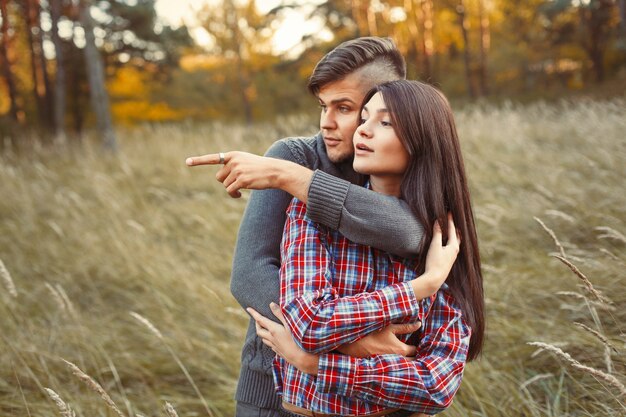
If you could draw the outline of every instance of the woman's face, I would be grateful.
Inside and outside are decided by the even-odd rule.
[[[396,133],[392,124],[390,115],[380,93],[376,93],[366,104],[361,113],[361,124],[357,127],[353,139],[355,153],[353,165],[355,171],[366,175],[384,177],[396,177],[401,181],[404,173],[408,166],[409,155]]]

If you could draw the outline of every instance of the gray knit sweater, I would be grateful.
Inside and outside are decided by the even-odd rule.
[[[351,161],[343,164],[333,164],[328,158],[322,136],[318,135],[310,138],[289,138],[278,141],[267,151],[266,156],[292,161],[315,171],[308,193],[307,215],[314,221],[338,230],[350,240],[405,257],[416,255],[424,230],[413,216],[407,204],[399,199],[373,192],[362,187],[364,178],[353,171]],[[233,260],[231,292],[243,308],[251,307],[267,317],[275,319],[269,308],[270,302],[279,302],[280,243],[286,218],[286,210],[293,197],[280,190],[263,190],[252,192],[241,222]],[[256,335],[254,321],[251,319],[242,353],[240,375],[235,400],[264,408],[281,409],[280,398],[275,392],[271,369],[274,353],[264,345]]]

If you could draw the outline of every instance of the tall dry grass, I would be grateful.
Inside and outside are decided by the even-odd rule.
[[[232,416],[234,392],[247,317],[228,292],[230,263],[237,227],[246,200],[231,200],[213,179],[214,169],[184,167],[184,157],[202,152],[238,149],[261,152],[277,137],[315,132],[315,122],[304,117],[252,128],[219,124],[200,126],[148,126],[120,133],[121,151],[117,156],[103,155],[90,138],[82,146],[42,147],[34,140],[16,150],[7,149],[0,158],[0,416],[31,416],[176,415]],[[616,99],[602,102],[584,101],[498,107],[477,105],[456,111],[472,188],[483,261],[488,315],[487,342],[483,358],[467,367],[464,384],[446,416],[624,416],[626,400],[610,380],[626,383],[625,335],[626,197],[623,186],[626,175],[626,101]],[[558,255],[577,268],[606,300],[595,298],[568,267],[551,255]],[[115,412],[86,379],[76,377],[69,361],[103,390],[119,410]],[[603,379],[584,366],[612,377]],[[552,235],[533,219],[537,216]],[[583,367],[574,367],[564,354]]]

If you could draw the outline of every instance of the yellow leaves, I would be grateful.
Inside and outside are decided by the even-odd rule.
[[[115,77],[110,80],[107,85],[109,93],[113,98],[120,98],[141,97],[145,96],[149,93],[146,80],[149,74],[135,67],[127,66],[117,70]]]
[[[108,82],[108,91],[112,99],[111,111],[116,123],[127,125],[131,125],[143,122],[156,122],[180,120],[186,116],[184,111],[171,108],[166,102],[151,102],[150,98],[152,78],[151,74],[140,68],[130,66],[119,69],[116,73],[115,77]]]
[[[152,103],[147,100],[130,100],[122,102],[114,103],[111,107],[115,122],[120,124],[129,125],[142,122],[152,122],[173,121],[183,119],[186,115],[184,111],[171,108],[167,103],[162,102]]]
[[[180,62],[180,66],[183,70],[188,71],[210,70],[220,66],[224,64],[224,58],[220,56],[215,55],[201,54],[197,54],[193,55],[185,55],[181,57]]]

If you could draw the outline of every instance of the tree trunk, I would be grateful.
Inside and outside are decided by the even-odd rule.
[[[429,82],[433,82],[432,59],[434,43],[433,42],[433,7],[432,0],[421,0],[421,9],[422,33],[423,33],[422,40],[422,50],[423,68],[425,79]]]
[[[466,83],[468,95],[473,100],[476,96],[472,80],[471,59],[469,47],[468,32],[468,24],[466,18],[466,14],[464,5],[462,0],[460,0],[456,10],[459,17],[459,24],[462,32],[462,36],[464,45],[464,63],[465,69]]]
[[[238,55],[237,60],[237,68],[239,84],[240,88],[245,121],[248,126],[252,125],[253,119],[252,106],[248,94],[249,85],[248,78],[245,74],[243,66],[243,61],[240,55]]]
[[[0,44],[0,58],[2,61],[2,67],[3,75],[7,84],[10,102],[10,108],[9,112],[11,119],[17,123],[22,123],[24,120],[24,115],[18,104],[18,98],[13,73],[11,67],[11,61],[9,55],[10,46],[9,29],[9,20],[7,6],[8,0],[0,0],[0,13],[2,17],[2,23],[0,29],[2,37]]]
[[[243,52],[244,42],[238,24],[240,16],[236,6],[233,0],[224,1],[225,13],[225,18],[227,26],[231,28],[232,32],[232,36],[231,43],[229,47],[235,54],[235,60],[236,80],[241,98],[245,121],[247,125],[252,125],[253,119],[252,104],[249,95],[250,77],[246,70],[243,57]]]
[[[595,82],[600,83],[604,81],[605,74],[604,67],[604,50],[606,46],[605,26],[606,22],[602,18],[602,13],[606,13],[606,8],[611,8],[610,4],[600,2],[597,8],[587,7],[579,7],[579,11],[580,19],[586,27],[589,35],[588,41],[584,47],[591,62],[594,75]]]
[[[619,0],[619,28],[620,34],[622,38],[622,42],[626,42],[626,0]],[[626,45],[623,46],[626,47]]]
[[[604,62],[604,53],[599,44],[592,43],[588,52],[589,57],[591,60],[594,74],[594,78],[596,83],[600,83],[604,81],[605,77]]]
[[[419,37],[418,20],[416,8],[415,3],[414,5],[415,0],[404,0],[404,8],[408,16],[407,19],[407,23],[409,31],[410,36],[408,42],[407,58],[412,55],[414,56],[416,69],[419,71],[420,65],[420,59],[417,45]]]
[[[46,127],[50,127],[52,121],[51,117],[50,100],[50,86],[43,49],[42,32],[39,16],[39,4],[37,0],[25,0],[24,2],[27,21],[27,34],[31,57],[31,69],[36,103],[41,126]]]
[[[58,141],[64,142],[66,137],[65,130],[66,94],[66,77],[62,44],[58,32],[58,22],[61,15],[62,5],[62,0],[50,0],[50,6],[52,39],[55,47],[56,63],[55,85],[54,92],[54,127],[56,139]]]
[[[375,11],[373,7],[369,7],[369,2],[367,2],[366,5],[366,9],[369,35],[372,36],[378,36],[378,30]]]
[[[88,80],[89,81],[91,105],[96,116],[98,130],[102,136],[104,148],[114,152],[118,149],[112,123],[109,105],[109,100],[105,85],[104,71],[101,57],[95,44],[95,40],[93,23],[90,11],[90,2],[87,0],[81,0],[80,5],[80,21],[85,33],[85,45],[84,50]]]
[[[484,0],[478,0],[479,8],[480,32],[480,62],[479,75],[481,95],[486,97],[489,93],[488,82],[487,73],[488,75],[487,66],[487,56],[490,46],[490,31],[489,18],[484,8]]]
[[[369,36],[368,31],[369,33],[367,10],[369,5],[369,1],[357,0],[351,0],[351,4],[352,16],[357,26],[358,34],[357,32],[357,37],[365,36]]]
[[[26,18],[26,29],[31,61],[31,75],[33,86],[33,92],[40,124],[44,126],[44,102],[43,97],[45,93],[45,88],[43,84],[43,80],[39,68],[39,61],[36,50],[34,38],[32,33],[33,25],[32,19],[33,19],[31,8],[31,0],[25,0],[24,3]]]

